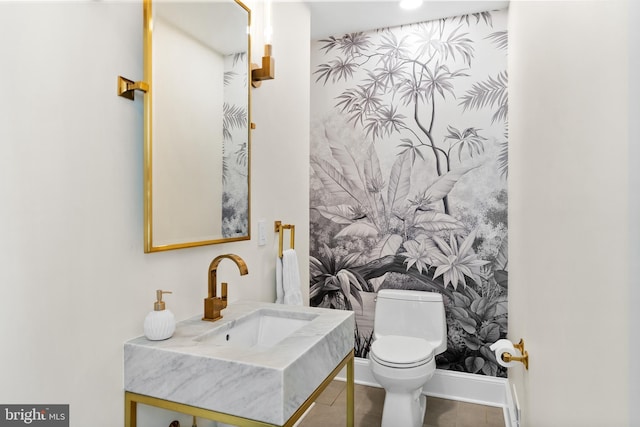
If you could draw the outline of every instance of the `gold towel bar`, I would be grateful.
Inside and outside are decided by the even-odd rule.
[[[275,221],[275,232],[279,233],[279,244],[278,255],[281,259],[283,256],[283,237],[284,229],[290,229],[290,248],[294,250],[295,242],[295,225],[289,224],[284,224],[280,221]]]

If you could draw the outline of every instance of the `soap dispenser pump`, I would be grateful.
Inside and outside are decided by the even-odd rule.
[[[165,303],[162,299],[162,294],[169,294],[173,293],[169,291],[157,290],[157,299],[154,305],[154,311],[151,311],[146,317],[144,323],[144,333],[147,339],[152,340],[164,340],[170,338],[173,334],[175,330],[175,317],[171,311],[165,309]]]

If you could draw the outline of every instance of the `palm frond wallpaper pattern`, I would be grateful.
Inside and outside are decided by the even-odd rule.
[[[442,293],[445,298],[448,330],[448,350],[437,358],[438,368],[495,376],[505,376],[505,370],[499,367],[488,345],[507,335],[508,248],[507,244],[507,182],[508,166],[507,119],[507,13],[503,10],[331,37],[312,43],[312,114],[310,198],[311,233],[310,305],[356,311],[356,351],[358,357],[367,357],[373,334],[374,296],[382,288],[417,289]]]
[[[242,52],[225,56],[223,120],[223,152],[222,177],[223,185],[222,216],[223,220],[222,229],[223,238],[246,236],[249,232],[249,226],[248,147],[248,99],[246,95],[247,81],[247,52]]]

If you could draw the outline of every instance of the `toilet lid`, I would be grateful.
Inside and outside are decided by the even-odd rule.
[[[422,365],[428,362],[433,358],[435,348],[422,338],[401,336],[384,336],[375,340],[372,345],[370,351],[370,356],[379,363],[386,366],[402,368],[408,368]]]

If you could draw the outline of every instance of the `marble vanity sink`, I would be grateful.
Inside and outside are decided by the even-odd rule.
[[[216,322],[203,321],[200,315],[178,323],[173,337],[164,341],[150,341],[142,336],[124,343],[124,374],[125,390],[140,394],[277,425],[283,425],[334,369],[352,351],[354,344],[354,312],[244,301],[231,303],[222,313],[224,317]]]

